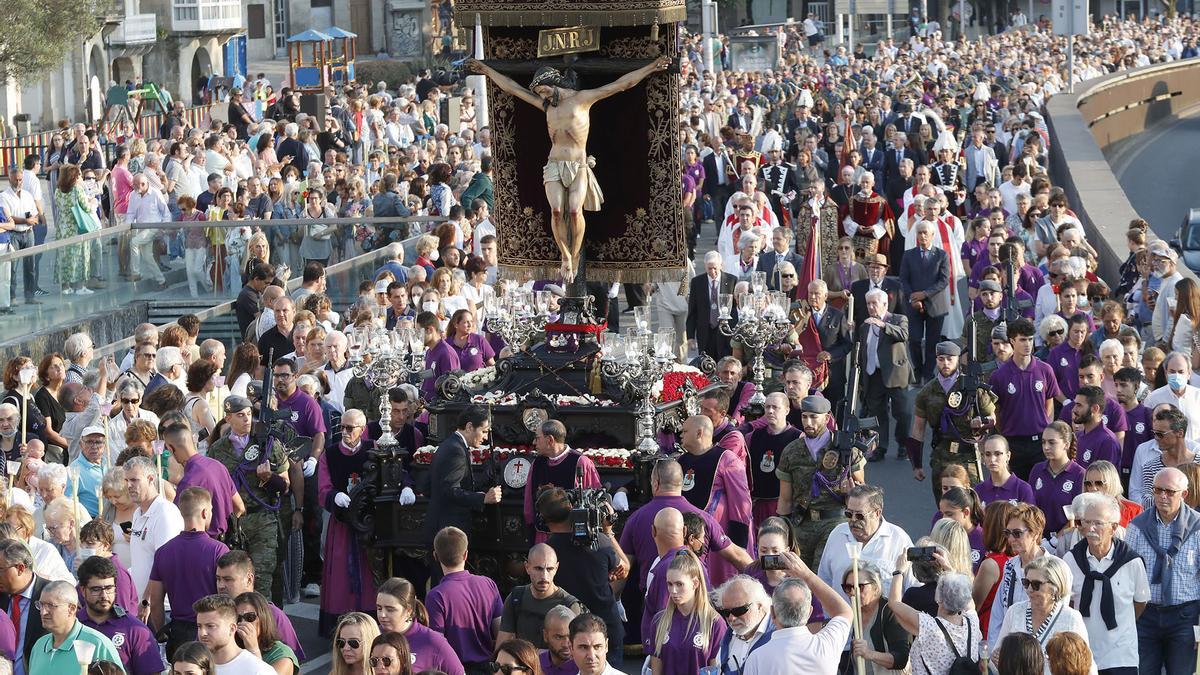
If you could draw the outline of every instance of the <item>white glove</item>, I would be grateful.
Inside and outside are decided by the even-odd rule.
[[[619,600],[616,604],[616,609],[618,614],[618,618],[623,622],[628,621],[627,613],[623,605],[623,602]]]
[[[413,490],[409,487],[404,487],[399,497],[399,505],[405,506],[413,504],[416,498]]]
[[[344,508],[348,508],[351,502],[350,498],[345,492],[340,492],[335,495],[334,500],[334,504],[339,507]]]
[[[629,504],[627,494],[624,492],[616,492],[612,498],[612,504],[615,511],[622,512],[627,512],[629,509]]]
[[[316,458],[310,457],[303,462],[303,476],[310,479],[315,473],[318,462]]]

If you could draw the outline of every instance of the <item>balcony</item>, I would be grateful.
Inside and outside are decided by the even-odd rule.
[[[172,0],[172,31],[179,33],[235,33],[243,30],[242,6],[240,0]]]
[[[120,23],[110,36],[110,41],[113,46],[128,46],[154,43],[157,38],[157,16],[151,12],[141,14],[127,14],[122,18]]]

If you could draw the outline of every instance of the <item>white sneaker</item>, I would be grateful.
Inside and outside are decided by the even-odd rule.
[[[65,295],[71,295],[75,294],[75,290],[69,287],[62,290],[62,294]]]
[[[173,258],[166,261],[167,266],[173,269],[183,269],[186,265],[184,258]]]
[[[76,291],[76,295],[89,295],[94,294],[94,291],[85,287],[83,287]]]
[[[315,583],[311,583],[304,587],[303,592],[306,597],[319,597],[321,592],[319,585]]]

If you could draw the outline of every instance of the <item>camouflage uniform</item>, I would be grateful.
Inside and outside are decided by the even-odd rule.
[[[236,521],[244,548],[252,559],[255,571],[255,590],[269,598],[273,597],[272,590],[273,578],[278,565],[282,526],[290,531],[291,513],[290,501],[285,494],[282,498],[269,493],[261,486],[255,470],[262,460],[261,456],[246,459],[234,447],[227,434],[209,446],[208,456],[221,462],[229,471],[248,512]],[[270,463],[272,473],[286,472],[290,465],[283,443],[273,442]]]
[[[838,491],[837,485],[844,477],[846,468],[837,466],[837,454],[828,443],[814,458],[802,436],[783,449],[776,473],[777,478],[792,483],[793,506],[791,520],[796,529],[796,539],[801,548],[801,555],[810,568],[817,569],[828,535],[835,527],[844,522],[845,496]],[[850,473],[861,471],[865,466],[865,458],[855,450]]]
[[[977,389],[973,398],[966,395],[962,388],[962,376],[958,375],[949,392],[945,392],[936,378],[930,381],[917,395],[914,406],[914,414],[922,418],[932,430],[932,437],[930,461],[930,483],[935,502],[940,498],[941,492],[938,478],[945,467],[950,464],[962,464],[967,472],[972,487],[981,481],[979,445],[983,435],[982,430],[971,430],[970,420],[975,417],[995,416],[997,396],[992,392],[985,389]]]

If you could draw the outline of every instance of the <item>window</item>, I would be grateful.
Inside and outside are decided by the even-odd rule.
[[[266,32],[265,4],[247,4],[247,15],[248,37],[251,39],[261,39],[267,37]]]
[[[332,7],[332,0],[311,0],[311,8],[317,8]]]

